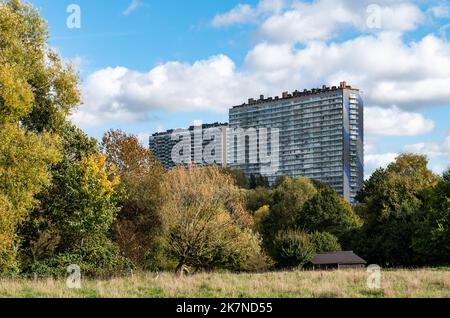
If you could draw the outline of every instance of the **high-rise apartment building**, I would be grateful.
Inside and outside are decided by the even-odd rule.
[[[205,164],[212,163],[224,166],[227,166],[227,149],[226,151],[227,139],[226,135],[228,123],[214,123],[212,124],[205,124],[197,126],[191,126],[187,129],[183,130],[182,129],[176,130],[173,129],[153,134],[149,140],[149,145],[155,156],[163,165],[167,169],[173,168],[177,165],[173,160],[174,150],[182,163],[187,164],[193,163],[198,164]],[[177,152],[177,145],[183,144],[183,140],[187,142],[188,147],[183,147]],[[203,152],[209,149],[210,151],[206,159]],[[207,146],[215,142],[214,146],[208,148]]]
[[[351,87],[342,81],[338,87],[323,87],[319,89],[296,91],[290,94],[286,92],[280,97],[266,98],[262,96],[257,100],[249,99],[247,103],[231,108],[229,112],[229,126],[231,130],[240,128],[242,129],[277,128],[279,132],[279,167],[276,172],[268,176],[271,183],[281,176],[305,176],[329,184],[343,197],[350,202],[354,202],[354,197],[363,184],[364,168],[363,164],[364,160],[363,146],[364,142],[363,115],[363,102],[359,90]],[[233,168],[238,168],[244,171],[247,175],[260,173],[262,165],[258,162],[237,162],[232,156],[228,158],[228,165]],[[258,151],[259,145],[251,147],[247,142],[246,146],[239,149],[246,152],[244,156],[248,159],[250,151]],[[228,153],[235,154],[239,151],[235,140],[229,140]]]

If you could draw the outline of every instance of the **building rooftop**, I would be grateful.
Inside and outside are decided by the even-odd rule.
[[[224,123],[214,122],[216,123],[206,124],[202,124],[202,129],[206,129],[210,128],[219,127],[228,126],[228,123]],[[171,130],[166,130],[168,131],[154,133],[151,137],[163,136],[166,135],[171,134],[176,130],[174,129],[169,129]],[[190,126],[187,130],[191,130],[190,131],[194,130],[194,126]],[[182,129],[184,129],[183,127]]]
[[[282,93],[281,97],[278,96],[265,98],[264,95],[260,95],[259,99],[250,98],[247,103],[242,103],[244,104],[232,107],[233,109],[249,105],[253,105],[258,104],[269,102],[284,100],[301,97],[317,95],[323,93],[336,91],[346,89],[358,90],[359,89],[353,88],[344,81],[338,86],[326,87],[328,86],[324,85],[320,88],[314,88],[310,90],[306,89],[302,91],[295,90],[295,91],[291,93],[285,92]]]
[[[336,265],[351,264],[364,264],[368,263],[365,260],[353,253],[353,251],[343,251],[339,252],[321,253],[316,254],[311,262],[315,265],[333,265],[338,264]]]

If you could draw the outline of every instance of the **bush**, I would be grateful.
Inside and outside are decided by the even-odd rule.
[[[81,274],[88,277],[106,277],[128,273],[133,269],[132,263],[126,258],[120,255],[118,247],[110,241],[105,238],[103,239],[97,239],[87,240],[81,249],[68,252],[61,253],[47,260],[34,263],[31,268],[30,274],[39,277],[63,277],[67,276],[67,267],[72,264],[80,266]]]
[[[307,233],[291,230],[278,232],[274,240],[273,247],[273,252],[275,260],[279,267],[301,267],[310,261],[311,261],[315,253],[315,249],[309,238]]]
[[[314,232],[309,235],[309,238],[315,249],[316,253],[323,252],[330,252],[341,251],[341,246],[339,243],[337,238],[333,235],[327,232]]]

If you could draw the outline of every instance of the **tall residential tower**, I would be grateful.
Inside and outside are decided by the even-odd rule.
[[[249,99],[247,103],[233,107],[229,112],[229,129],[241,129],[275,128],[279,129],[279,168],[277,172],[268,176],[271,183],[281,176],[305,176],[329,184],[343,197],[350,202],[354,202],[354,198],[358,190],[362,187],[364,172],[364,155],[363,102],[359,90],[351,87],[345,82],[341,82],[339,86],[328,87],[324,86],[320,89],[304,90],[303,92],[283,93],[281,97],[269,98],[262,96],[257,100]],[[242,169],[247,175],[260,173],[260,164],[247,161],[244,163],[228,158],[230,167]],[[233,139],[228,146],[229,150],[237,150]],[[246,144],[245,151],[255,149]]]

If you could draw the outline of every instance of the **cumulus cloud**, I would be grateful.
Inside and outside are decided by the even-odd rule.
[[[388,32],[375,35],[362,36],[340,43],[310,42],[299,50],[288,44],[260,43],[247,54],[246,65],[263,79],[276,80],[281,83],[293,83],[297,86],[306,87],[323,83],[334,84],[343,79],[364,90],[367,104],[385,107],[396,105],[401,108],[416,108],[446,105],[450,104],[450,90],[446,89],[450,84],[450,44],[446,41],[433,35],[428,35],[416,42],[404,43],[400,35]],[[434,61],[429,63],[423,61]]]
[[[188,64],[177,62],[169,62],[158,66],[145,73],[133,71],[123,67],[109,68],[100,70],[90,75],[83,85],[83,97],[85,104],[73,116],[73,121],[82,126],[96,125],[101,121],[114,120],[118,119],[131,122],[145,119],[148,112],[156,110],[177,111],[186,111],[207,110],[221,112],[226,112],[230,106],[242,102],[242,96],[249,94],[256,94],[259,87],[255,86],[251,78],[236,72],[234,62],[226,56],[218,55],[205,60],[198,61],[192,64]]]
[[[280,11],[284,6],[284,0],[260,0],[259,4],[255,8],[247,4],[239,4],[226,13],[216,15],[213,19],[211,23],[212,27],[222,27],[234,25],[239,24],[245,24],[254,22],[260,17],[266,15],[270,13],[276,13]]]
[[[448,136],[441,142],[430,141],[404,146],[404,150],[408,152],[417,153],[427,155],[431,159],[440,159],[447,160],[450,165],[450,136]]]
[[[339,1],[322,0],[311,2],[272,1],[266,0],[253,7],[242,4],[224,14],[216,16],[213,22],[217,27],[262,19],[259,33],[267,38],[249,50],[241,69],[237,69],[234,61],[224,55],[212,56],[191,64],[173,61],[159,65],[146,72],[139,72],[123,67],[106,68],[96,71],[86,78],[82,86],[84,104],[72,117],[74,122],[83,127],[96,126],[106,122],[118,121],[131,123],[148,119],[149,113],[156,110],[173,112],[194,111],[214,111],[225,114],[230,106],[241,104],[250,97],[256,97],[260,94],[277,95],[282,91],[315,87],[323,84],[335,85],[344,80],[362,90],[366,106],[366,126],[367,136],[413,136],[428,133],[433,129],[434,123],[419,113],[421,108],[450,105],[450,42],[431,33],[416,41],[405,42],[401,32],[415,28],[422,18],[420,10],[412,4],[378,1],[383,29],[371,34],[360,35],[348,40],[337,42],[326,41],[342,27],[351,27],[361,30],[366,29],[367,5],[370,1]],[[393,153],[383,155],[372,153],[367,159],[369,165],[385,158],[392,158]],[[133,1],[130,7],[136,9],[140,1]],[[300,48],[294,44],[299,41],[304,43]],[[282,36],[294,36],[285,40]]]
[[[396,158],[399,154],[390,152],[389,153],[375,154],[366,154],[364,159],[365,165],[365,178],[367,179],[376,169],[381,168],[386,168],[390,163],[394,162]]]
[[[366,133],[372,136],[414,136],[424,134],[432,131],[435,125],[433,121],[425,118],[422,114],[404,111],[395,106],[391,108],[371,107],[366,107],[364,117]]]
[[[313,40],[326,40],[340,36],[345,29],[350,28],[362,31],[396,31],[400,32],[414,30],[424,19],[424,15],[418,7],[410,3],[393,3],[387,0],[382,0],[375,4],[371,1],[320,0],[311,2],[301,1],[261,0],[255,9],[249,5],[239,4],[228,12],[215,16],[212,22],[213,27],[219,27],[252,22],[263,16],[263,21],[258,31],[259,34],[273,41],[294,43],[299,42],[303,43]],[[266,15],[268,11],[272,15]]]
[[[429,10],[434,17],[439,18],[449,18],[450,16],[450,6],[448,5],[447,5],[442,4],[431,7]]]
[[[174,61],[159,65],[147,72],[137,72],[124,67],[102,69],[88,76],[83,86],[84,105],[74,116],[74,120],[81,125],[95,125],[102,121],[118,119],[132,121],[146,119],[145,114],[154,110],[181,111],[215,111],[223,113],[231,106],[243,103],[248,98],[261,94],[278,95],[282,91],[315,87],[323,84],[335,85],[344,80],[362,90],[368,111],[368,118],[376,112],[386,123],[367,123],[369,131],[377,135],[412,135],[431,131],[433,123],[416,113],[420,108],[450,105],[450,43],[431,34],[417,41],[405,43],[397,33],[380,33],[375,35],[367,35],[339,43],[311,42],[301,48],[285,43],[274,43],[264,42],[257,45],[248,53],[241,69],[237,69],[235,63],[226,55],[218,55],[190,64]],[[393,120],[394,116],[403,120],[399,130]]]
[[[247,23],[254,20],[257,16],[255,11],[250,5],[244,4],[239,4],[233,9],[226,13],[215,16],[215,17],[211,23],[213,27],[217,27],[230,26],[228,25]]]

